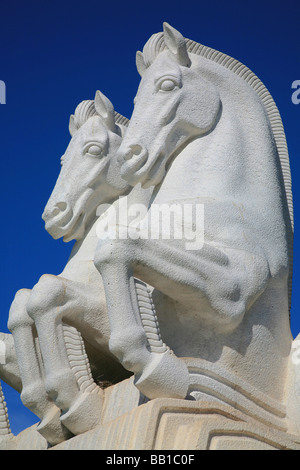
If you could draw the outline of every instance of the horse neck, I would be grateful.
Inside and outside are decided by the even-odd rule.
[[[93,276],[98,277],[98,272],[94,266],[93,261],[95,252],[99,239],[97,236],[97,226],[100,214],[95,213],[87,228],[84,238],[75,242],[68,261],[61,275],[70,278],[76,277],[76,279],[80,280],[86,270]],[[153,189],[146,190],[142,189],[140,185],[138,185],[132,189],[126,197],[128,198],[128,205],[136,203],[140,203],[148,206],[149,200]],[[118,204],[119,198],[117,200],[111,201],[111,205]]]
[[[262,344],[272,345],[272,356],[285,368],[286,355],[291,339],[287,299],[288,243],[287,235],[289,228],[288,215],[279,159],[268,117],[261,102],[253,89],[239,77],[232,76],[232,72],[226,70],[222,76],[220,71],[221,66],[213,65],[206,75],[219,88],[222,104],[222,112],[219,121],[210,133],[191,142],[173,160],[161,185],[156,190],[152,203],[204,203],[204,242],[217,245],[219,249],[243,250],[264,257],[268,262],[272,280],[265,294],[263,309],[270,309],[272,315],[264,315],[262,311],[257,312],[256,325],[264,324],[259,335],[265,334],[265,340]],[[278,292],[283,300],[280,304],[273,301]],[[284,344],[284,348],[279,348],[277,344]],[[282,360],[278,359],[283,349]],[[270,331],[272,332],[270,344]]]
[[[234,227],[239,226],[241,229],[240,233],[247,232],[249,249],[266,251],[276,271],[281,263],[286,263],[287,223],[286,203],[279,159],[271,127],[265,110],[255,91],[241,78],[216,63],[207,65],[207,59],[199,58],[202,76],[213,82],[219,91],[222,104],[222,111],[219,121],[211,132],[192,141],[173,160],[161,185],[156,191],[153,201],[158,204],[174,202],[191,203],[204,203],[206,229],[212,227],[213,233],[207,235],[213,237],[224,232],[224,212],[227,218],[228,243],[245,249],[245,242],[242,236],[236,236]]]
[[[73,247],[70,255],[66,265],[61,274],[61,276],[75,281],[79,281],[83,280],[87,276],[89,276],[91,270],[94,270],[93,264],[93,260],[94,254],[98,240],[96,234],[96,224],[98,219],[95,213],[95,216],[89,225],[87,229],[84,237],[80,240],[76,241]]]
[[[260,176],[267,179],[277,179],[277,174],[275,170],[275,159],[267,157],[274,151],[272,137],[264,111],[255,99],[254,91],[238,77],[230,81],[223,80],[225,84],[221,83],[224,89],[220,90],[222,109],[220,117],[214,128],[207,134],[189,142],[168,164],[168,170],[163,182],[156,190],[156,198],[162,199],[163,195],[172,199],[174,190],[178,193],[182,193],[186,198],[199,196],[204,197],[224,197],[245,199],[245,185],[257,186],[255,166],[265,173]],[[249,101],[254,101],[254,105],[249,105]],[[242,88],[237,93],[237,87]],[[267,154],[265,160],[263,153]]]

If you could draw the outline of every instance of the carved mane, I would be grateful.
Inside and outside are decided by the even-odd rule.
[[[285,218],[287,226],[287,238],[289,254],[289,271],[288,286],[289,308],[291,307],[292,278],[293,266],[293,244],[294,222],[293,207],[292,186],[289,157],[285,134],[280,114],[276,105],[270,93],[260,79],[246,66],[237,60],[226,54],[186,38],[186,44],[188,52],[205,58],[225,67],[244,80],[257,94],[261,100],[264,107],[269,118],[280,162],[283,186],[286,199]],[[143,58],[145,66],[149,67],[159,53],[168,48],[164,41],[163,32],[152,35],[145,45],[143,51]]]
[[[94,100],[84,100],[77,106],[74,115],[74,124],[77,130],[90,118],[98,115],[94,104]],[[122,126],[128,126],[129,120],[125,117],[115,111],[115,123]]]

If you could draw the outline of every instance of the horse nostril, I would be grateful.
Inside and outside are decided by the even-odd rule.
[[[67,206],[66,202],[58,202],[56,205],[57,208],[62,212],[66,210]]]
[[[142,146],[138,145],[139,144],[135,144],[131,146],[132,153],[135,155],[139,155],[142,151],[143,150]]]
[[[140,155],[143,151],[144,150],[142,146],[138,144],[132,144],[125,153],[124,155],[124,159],[126,160],[130,160],[134,155],[136,156]]]
[[[51,217],[54,217],[61,213],[65,211],[67,207],[67,204],[64,202],[59,202],[57,203],[56,203],[54,208],[51,213]]]
[[[53,208],[55,209],[53,210],[51,216],[52,214],[52,218],[53,217],[57,216],[60,212],[59,208],[55,207],[57,208]]]

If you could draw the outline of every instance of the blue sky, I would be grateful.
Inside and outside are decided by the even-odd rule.
[[[1,306],[0,329],[5,332],[10,305],[17,290],[24,287],[31,289],[43,273],[59,274],[66,262],[72,245],[54,241],[45,231],[41,215],[60,170],[59,160],[69,141],[68,124],[69,116],[82,99],[93,99],[98,88],[113,102],[117,111],[129,118],[133,108],[133,99],[140,79],[135,67],[135,52],[141,49],[151,34],[162,30],[162,24],[165,20],[179,30],[184,36],[226,53],[246,64],[267,86],[278,106],[285,128],[289,150],[292,174],[295,216],[294,273],[291,326],[294,337],[300,332],[300,291],[298,287],[300,280],[300,243],[298,233],[300,202],[300,164],[298,160],[300,153],[300,106],[292,103],[292,82],[300,79],[300,43],[299,36],[300,4],[298,0],[254,0],[247,2],[232,0],[223,1],[219,0],[182,2],[177,0],[152,0],[148,2],[105,2],[93,0],[29,0],[1,2],[1,46],[0,79],[6,83],[6,105],[0,105],[1,219],[0,241],[1,259]],[[15,434],[38,420],[34,415],[22,406],[17,393],[4,384],[4,388],[12,429]]]

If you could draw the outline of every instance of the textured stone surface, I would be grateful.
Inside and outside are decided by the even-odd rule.
[[[260,418],[259,422],[255,419],[231,406],[212,401],[193,401],[177,399],[156,399],[149,401],[139,395],[130,378],[120,384],[108,388],[105,392],[104,408],[100,424],[92,430],[72,438],[49,449],[53,450],[165,450],[229,450],[233,449],[248,450],[300,449],[300,439],[275,426],[271,427]],[[47,445],[34,426],[15,437],[8,438],[3,442],[6,449],[33,449],[47,450]]]
[[[77,240],[65,269],[57,276],[45,274],[33,289],[18,291],[11,307],[8,324],[13,336],[3,336],[0,352],[0,376],[20,391],[22,400],[40,419],[39,424],[15,437],[10,434],[4,404],[1,448],[102,449],[298,449],[300,432],[298,338],[293,342],[289,322],[293,252],[293,215],[291,181],[286,141],[279,113],[271,96],[260,80],[245,66],[229,56],[185,38],[175,29],[164,22],[163,32],[154,34],[135,57],[141,80],[130,121],[116,113],[112,104],[102,93],[96,92],[95,99],[82,102],[70,118],[71,141],[63,157],[60,175],[43,214],[47,230],[52,237]]]

